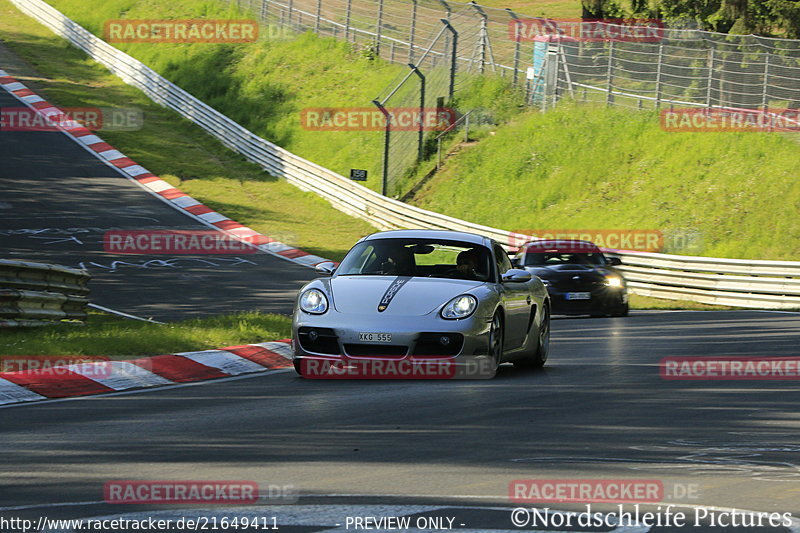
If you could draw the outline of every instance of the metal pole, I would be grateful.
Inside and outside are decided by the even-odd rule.
[[[708,68],[706,103],[706,107],[711,107],[712,90],[713,80],[714,58],[714,48],[709,49]]]
[[[383,12],[384,4],[384,0],[379,0],[378,5],[377,25],[376,32],[376,41],[375,48],[376,54],[379,58],[380,53],[382,26]]]
[[[662,78],[663,51],[663,44],[659,43],[659,47],[657,65],[656,80],[655,99],[655,105],[656,109],[660,108],[661,100]]]
[[[345,40],[349,42],[349,37],[351,17],[352,0],[347,0],[346,12],[345,25]]]
[[[418,123],[418,161],[421,162],[423,158],[424,134],[424,117],[425,97],[426,79],[417,66],[409,63],[408,65],[412,70],[420,79],[420,99]]]
[[[386,120],[384,143],[384,152],[382,174],[382,195],[386,197],[388,186],[389,158],[389,152],[391,128],[391,116],[387,109],[377,100],[372,100],[373,104],[377,106],[380,111],[384,116]]]
[[[613,74],[612,70],[613,66],[614,41],[612,39],[609,43],[609,54],[607,68],[607,95],[606,104],[609,105],[613,104],[613,100],[612,85]]]
[[[487,26],[487,15],[476,2],[473,0],[469,3],[481,17],[480,40],[480,65],[479,70],[482,75],[485,71],[486,53],[487,41],[488,37]]]
[[[261,11],[261,20],[265,23],[267,23],[268,17],[268,3],[267,5],[268,0],[262,0]]]
[[[443,21],[447,20],[446,24],[450,25],[449,24],[449,20],[452,14],[452,11],[448,3],[444,0],[438,0],[443,6],[445,10],[446,14],[445,19],[439,19]],[[450,49],[450,44],[449,35],[446,35],[445,42],[445,52]]]
[[[768,88],[769,70],[771,53],[767,52],[765,54],[765,58],[764,79],[762,89],[762,102],[761,107],[766,111],[768,108],[769,103],[768,94]]]
[[[451,58],[449,86],[448,95],[450,100],[452,100],[454,93],[456,71],[457,69],[457,53],[458,33],[447,19],[441,19],[441,21],[452,35],[452,41],[450,51]]]
[[[291,28],[294,28],[294,24],[292,20],[293,2],[293,0],[289,0],[288,3],[288,23]]]
[[[316,13],[315,29],[315,33],[319,34],[320,30],[321,9],[322,7],[322,0],[317,0]]]
[[[408,62],[413,64],[414,60],[414,45],[416,28],[417,8],[418,5],[417,0],[412,0],[412,6],[411,23],[409,39]]]
[[[519,36],[519,31],[521,24],[519,17],[510,9],[506,8],[506,12],[510,15],[514,23],[515,34],[513,74],[512,84],[515,88],[518,83],[518,76],[520,57],[520,52],[521,44]]]

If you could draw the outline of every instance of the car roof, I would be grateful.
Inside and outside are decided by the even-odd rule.
[[[362,240],[369,240],[390,238],[405,239],[426,239],[459,241],[483,245],[489,247],[492,240],[487,237],[473,233],[444,230],[412,229],[408,230],[392,230],[373,233]]]
[[[577,253],[581,252],[588,253],[600,252],[599,247],[591,241],[587,241],[572,239],[554,240],[556,239],[544,239],[540,240],[527,242],[523,247],[527,251],[531,251],[535,252],[544,250],[563,251],[566,253]]]

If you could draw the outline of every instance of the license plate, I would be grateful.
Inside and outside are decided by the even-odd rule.
[[[365,342],[392,343],[392,333],[380,333],[360,332],[359,335],[359,341]]]
[[[591,299],[591,292],[572,292],[566,294],[566,300],[587,300]]]

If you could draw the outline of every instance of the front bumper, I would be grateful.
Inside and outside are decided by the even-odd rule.
[[[343,315],[333,310],[323,315],[311,315],[297,310],[292,323],[292,340],[295,358],[310,358],[324,360],[444,360],[456,361],[462,358],[473,356],[486,356],[489,351],[489,333],[491,318],[474,316],[459,320],[446,320],[435,315],[417,316],[407,316]],[[371,342],[360,339],[360,333],[391,334],[391,342]]]
[[[589,291],[555,289],[548,286],[551,303],[551,312],[555,314],[572,315],[612,313],[618,310],[628,302],[628,296],[626,288],[611,288],[603,286]],[[568,294],[574,292],[589,292],[591,298],[578,300],[568,298]]]

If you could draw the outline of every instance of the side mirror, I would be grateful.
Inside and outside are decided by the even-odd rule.
[[[617,257],[608,257],[607,260],[609,265],[614,266],[618,266],[622,264],[621,258]]]
[[[509,270],[501,276],[501,281],[505,283],[505,282],[509,282],[520,283],[530,281],[532,277],[531,273],[525,270],[519,269],[514,268]]]
[[[317,264],[315,267],[316,272],[323,275],[332,275],[336,268],[336,263],[329,261],[328,261]]]

